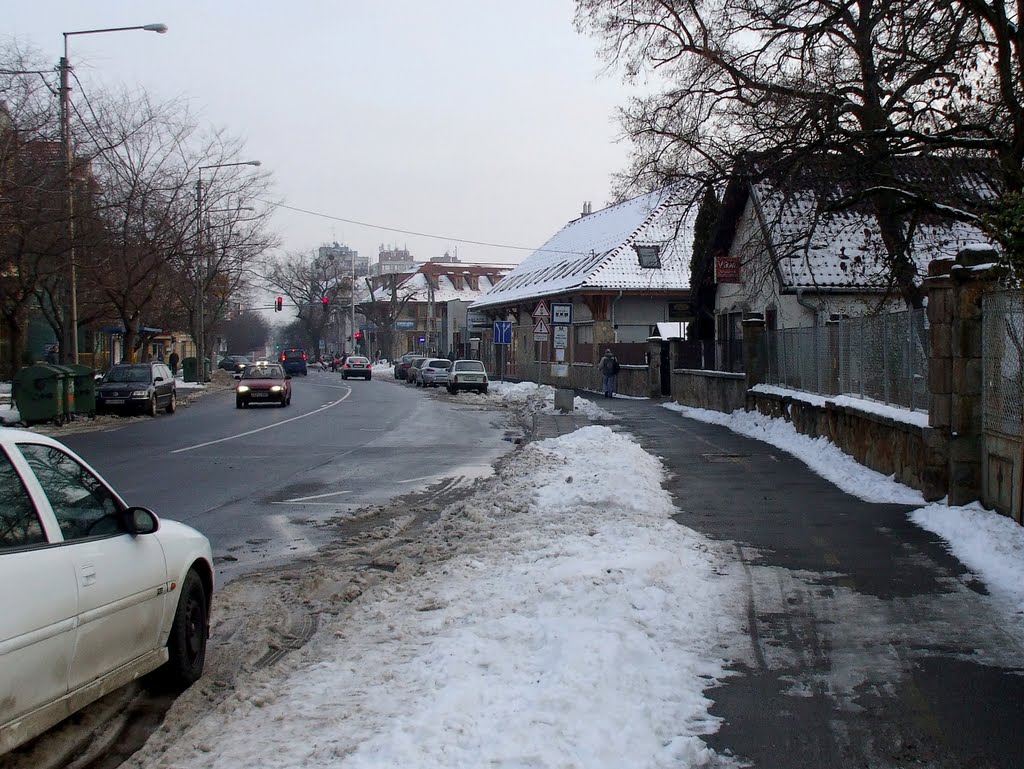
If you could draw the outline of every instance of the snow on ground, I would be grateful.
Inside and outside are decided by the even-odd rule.
[[[718,729],[703,690],[727,674],[719,645],[724,637],[739,633],[744,617],[738,571],[730,570],[729,544],[715,543],[669,519],[676,510],[661,485],[665,471],[660,461],[642,450],[629,436],[595,424],[562,437],[525,445],[498,481],[472,499],[448,509],[426,537],[451,558],[409,559],[410,573],[367,590],[349,609],[351,615],[322,619],[319,636],[296,657],[289,674],[240,691],[216,711],[194,721],[162,756],[162,765],[234,769],[239,766],[282,767],[575,767],[584,768],[732,766],[730,758],[714,755],[700,737]]]

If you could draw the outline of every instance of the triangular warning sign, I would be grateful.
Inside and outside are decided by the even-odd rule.
[[[539,318],[536,323],[534,329],[534,333],[539,334],[549,334],[549,327],[543,318]]]
[[[532,317],[537,318],[542,318],[551,317],[546,303],[544,300],[540,300],[536,306],[532,313]]]

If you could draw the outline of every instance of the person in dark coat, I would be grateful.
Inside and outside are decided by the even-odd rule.
[[[606,349],[604,355],[599,362],[598,367],[602,377],[602,385],[604,397],[609,398],[613,398],[616,388],[616,381],[620,366],[615,356],[610,349]]]
[[[176,351],[172,351],[169,356],[168,360],[168,364],[172,372],[172,375],[177,376],[177,371],[178,365],[180,361],[180,356]]]

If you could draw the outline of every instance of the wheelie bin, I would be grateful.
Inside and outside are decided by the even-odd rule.
[[[61,403],[63,411],[61,421],[66,422],[70,421],[74,418],[76,397],[75,388],[75,373],[73,369],[67,365],[55,364],[50,364],[52,368],[56,369],[61,372],[60,383],[62,390],[62,396]]]
[[[73,413],[77,415],[85,415],[93,418],[96,413],[96,382],[94,369],[83,364],[69,364],[65,367],[71,370],[74,384],[74,404]]]
[[[64,391],[64,382],[65,374],[55,366],[47,364],[37,364],[22,368],[15,374],[12,384],[12,399],[19,412],[21,421],[28,425],[47,422],[61,423],[65,422]]]
[[[196,357],[186,357],[181,361],[183,376],[183,381],[188,382],[198,382],[197,372],[198,374]]]

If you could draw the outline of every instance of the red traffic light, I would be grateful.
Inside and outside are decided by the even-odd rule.
[[[329,308],[329,301],[328,297],[323,297],[321,301],[322,301],[322,309],[326,312]]]
[[[362,331],[356,331],[355,334],[355,339],[358,340],[362,339],[363,333],[362,335]]]
[[[283,307],[283,297],[276,297],[275,308],[275,312],[282,311]]]

